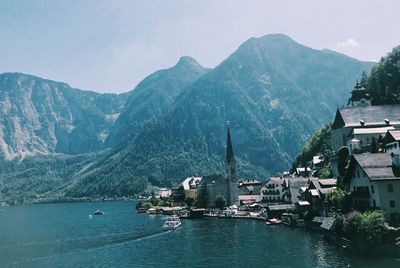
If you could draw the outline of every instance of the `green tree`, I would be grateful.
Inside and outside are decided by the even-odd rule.
[[[336,188],[328,193],[326,197],[326,199],[332,211],[343,211],[345,208],[347,204],[347,201],[350,195],[350,193],[339,188]]]
[[[187,205],[187,206],[191,207],[194,203],[194,201],[195,199],[191,197],[187,197],[185,200],[185,202]]]
[[[363,240],[370,244],[382,243],[385,235],[388,231],[388,226],[385,221],[383,212],[379,210],[375,210],[373,211],[367,211],[358,215],[355,220],[354,226],[355,226],[356,235],[357,239]]]
[[[348,159],[349,153],[348,148],[345,146],[344,146],[339,149],[337,154],[338,160],[338,169],[339,175],[343,177],[345,175],[346,169],[348,163]]]
[[[215,205],[216,207],[222,210],[226,205],[226,201],[224,197],[220,195],[216,198]]]
[[[193,205],[196,207],[201,208],[207,208],[208,206],[208,202],[209,196],[208,191],[206,185],[207,184],[205,184],[201,186],[197,196],[195,200]]]

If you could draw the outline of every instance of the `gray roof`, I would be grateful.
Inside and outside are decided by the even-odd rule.
[[[335,179],[318,179],[320,180],[315,180],[311,181],[311,183],[314,187],[316,189],[311,189],[309,190],[312,196],[320,196],[321,194],[324,195],[328,193],[332,190],[336,188],[336,184],[337,180]]]
[[[339,108],[335,120],[334,125],[334,129],[340,127],[344,122],[344,127],[355,126],[361,126],[360,121],[361,120],[365,121],[365,126],[382,125],[382,126],[386,125],[385,120],[386,119],[390,120],[390,124],[400,124],[400,107],[399,103],[394,105],[367,106],[361,107],[349,107]],[[339,121],[343,120],[343,122]]]
[[[291,177],[293,178],[288,178],[286,179],[288,183],[289,186],[295,188],[305,187],[308,186],[310,178],[311,179],[313,178],[296,177]]]
[[[330,179],[319,179],[318,182],[323,186],[336,186],[337,182],[337,179],[332,178]]]
[[[201,184],[212,184],[210,183],[215,182],[221,180],[225,180],[224,176],[220,174],[214,174],[216,175],[211,175],[203,176],[201,182]]]
[[[394,130],[394,127],[392,126],[384,126],[386,127],[382,127],[364,128],[354,128],[353,130],[353,134],[357,135],[370,134],[386,134],[388,130]]]
[[[316,216],[318,217],[314,217],[312,221],[312,222],[317,223],[323,223],[325,219],[325,217],[320,217]]]
[[[374,167],[387,167],[392,165],[392,160],[390,155],[386,153],[373,153],[375,154],[369,153],[365,153],[361,154],[354,154],[354,157],[361,167],[365,168]]]
[[[336,219],[332,217],[326,217],[320,226],[320,228],[330,231],[332,231],[335,227],[336,223]]]
[[[261,185],[246,185],[248,186],[243,186],[239,187],[239,195],[259,195],[262,187]]]
[[[278,184],[282,184],[284,183],[284,179],[280,177],[272,177],[268,179],[262,184],[264,185],[270,183]]]
[[[371,180],[396,180],[400,179],[400,177],[395,177],[392,167],[392,159],[390,155],[386,153],[373,153],[375,154],[367,153],[362,154],[354,154],[354,158],[370,179]]]
[[[394,140],[399,141],[400,139],[400,130],[390,130],[389,133],[394,139]]]
[[[283,210],[290,209],[294,208],[294,205],[290,204],[281,204],[279,205],[269,205],[266,207],[270,210]]]

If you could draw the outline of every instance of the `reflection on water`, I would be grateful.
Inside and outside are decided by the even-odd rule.
[[[107,202],[99,203],[48,204],[5,208],[0,212],[0,267],[79,267],[83,266],[142,267],[152,267],[156,266],[175,267],[303,267],[400,267],[400,261],[388,258],[369,258],[365,256],[354,256],[325,242],[321,236],[299,229],[293,229],[282,226],[267,226],[263,222],[244,220],[210,219],[183,221],[181,227],[173,231],[162,231],[161,228],[165,220],[164,216],[150,216],[143,214],[136,214],[134,202]],[[88,217],[97,209],[104,211],[106,215]]]

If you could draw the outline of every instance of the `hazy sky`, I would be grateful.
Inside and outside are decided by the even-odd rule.
[[[67,83],[74,87],[102,92],[123,92],[133,89],[141,80],[154,71],[174,65],[182,55],[192,56],[203,66],[214,67],[236,50],[239,45],[251,37],[274,33],[282,33],[307,46],[318,49],[329,48],[363,60],[378,60],[400,44],[400,1],[331,0],[255,1],[203,0],[199,1],[181,0],[105,1],[99,0],[87,1],[35,0],[37,1],[0,0],[0,72],[23,72]]]

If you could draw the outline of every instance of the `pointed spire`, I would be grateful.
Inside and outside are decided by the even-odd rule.
[[[228,120],[227,122],[227,149],[226,154],[227,158],[227,162],[230,163],[233,161],[235,161],[231,139],[230,133],[229,122]]]

